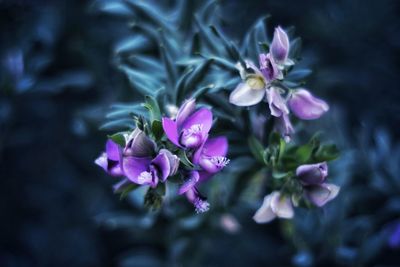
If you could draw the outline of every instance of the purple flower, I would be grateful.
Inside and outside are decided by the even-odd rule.
[[[290,99],[288,101],[289,106],[291,110],[298,118],[306,120],[318,119],[320,117],[329,110],[328,104],[324,101],[315,97],[308,91],[304,89],[299,89],[294,91],[291,95]]]
[[[270,48],[270,52],[277,63],[284,63],[288,57],[290,45],[289,43],[289,39],[287,34],[282,28],[278,26],[279,27],[275,28],[273,39]]]
[[[270,53],[266,54],[263,53],[259,55],[259,59],[260,69],[262,73],[267,81],[272,81],[276,79],[281,78],[281,72],[278,67]]]
[[[286,105],[286,102],[281,95],[280,90],[280,88],[276,87],[270,87],[267,91],[267,99],[269,106],[270,111],[272,116],[279,117],[280,117],[284,114],[288,114],[290,112],[289,111]]]
[[[296,170],[296,175],[300,180],[303,185],[316,185],[324,183],[328,174],[328,167],[326,162],[321,162],[323,163],[310,164],[306,164],[299,166]]]
[[[203,146],[198,149],[194,155],[193,159],[193,163],[199,165],[202,169],[208,173],[213,174],[217,173],[221,170],[229,163],[229,159],[225,157],[227,153],[228,149],[228,142],[226,137],[220,136],[221,137],[209,138],[203,145]]]
[[[281,135],[287,143],[291,141],[292,137],[293,133],[294,135],[294,130],[289,118],[288,114],[284,113],[283,112],[282,116],[276,118],[274,127],[276,131],[280,133]]]
[[[278,191],[274,191],[265,197],[263,202],[261,206],[257,211],[253,217],[254,221],[258,223],[267,223],[271,221],[276,217],[289,219],[293,217],[294,213],[293,206],[291,201],[289,197],[284,196]]]
[[[209,130],[211,129],[213,119],[212,114],[210,110],[206,108],[201,108],[195,112],[195,99],[189,99],[183,104],[179,110],[175,120],[165,117],[163,117],[162,122],[163,128],[169,140],[177,146],[179,147],[195,149],[202,145],[205,140],[207,139]]]
[[[96,164],[105,170],[109,175],[114,176],[123,176],[123,172],[122,171],[120,161],[121,163],[122,149],[118,144],[117,144],[111,140],[107,140],[105,150],[95,161],[95,165]]]
[[[340,190],[340,187],[333,184],[323,183],[324,184],[306,186],[304,187],[305,193],[306,198],[312,203],[317,206],[320,207],[324,206],[325,204],[335,198],[338,194]]]
[[[156,147],[154,142],[146,136],[144,132],[136,128],[126,139],[126,145],[123,150],[120,146],[111,140],[108,140],[106,146],[106,151],[94,162],[100,166],[108,173],[114,176],[124,176],[131,182],[142,185],[150,185],[154,188],[160,180],[164,182],[168,176],[173,175],[176,173],[179,166],[179,158],[166,149],[161,149],[156,156]],[[117,190],[128,182],[126,179],[115,185],[114,189]]]

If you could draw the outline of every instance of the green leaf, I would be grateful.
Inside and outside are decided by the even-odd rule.
[[[309,144],[305,144],[305,145],[300,146],[296,149],[295,154],[297,160],[299,164],[302,164],[307,162],[310,158],[313,150],[313,146]]]
[[[260,162],[260,163],[264,163],[264,148],[260,141],[258,140],[253,136],[252,136],[248,138],[248,141],[249,147],[252,153],[256,160]]]
[[[108,135],[108,138],[112,140],[114,142],[123,147],[125,147],[126,143],[125,145],[125,138],[123,134],[123,132],[119,132],[121,133],[116,133],[112,135]]]
[[[132,183],[129,184],[121,188],[114,193],[120,193],[120,198],[121,200],[127,197],[129,193],[137,189],[138,187],[139,189],[139,185]]]
[[[293,173],[289,171],[289,172],[280,171],[275,169],[272,172],[272,176],[276,179],[280,179],[291,176]]]
[[[161,121],[157,120],[154,120],[151,125],[152,131],[153,134],[156,140],[160,140],[164,133]]]
[[[337,147],[333,144],[328,144],[330,145],[322,145],[316,152],[314,156],[315,160],[319,162],[326,161],[330,161],[335,159],[339,157],[340,153]]]
[[[191,168],[191,169],[195,167],[193,163],[191,162],[187,156],[185,151],[180,151],[178,157],[179,155],[180,161],[180,162],[184,164],[186,167]]]
[[[145,101],[144,108],[145,106],[148,110],[150,115],[150,121],[152,122],[156,120],[161,120],[161,113],[157,100],[153,97],[148,95],[146,96],[145,97]]]
[[[166,192],[166,183],[159,183],[157,187],[156,188],[156,192],[161,196],[165,196]]]

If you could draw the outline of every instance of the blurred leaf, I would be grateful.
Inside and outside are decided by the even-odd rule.
[[[112,135],[108,135],[109,140],[110,139],[117,144],[118,144],[123,147],[125,147],[126,143],[125,145],[125,138],[123,134],[124,133],[116,133]]]
[[[248,138],[248,143],[250,150],[254,156],[260,163],[264,163],[264,148],[263,146],[258,139],[253,136],[252,136]]]

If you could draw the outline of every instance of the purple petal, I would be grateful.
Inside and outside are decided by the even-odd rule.
[[[157,167],[157,171],[158,169],[160,176],[161,174],[161,180],[164,181],[165,181],[170,174],[170,168],[171,170],[170,162],[166,154],[162,153],[160,153],[155,157],[157,158],[153,159],[152,164]]]
[[[170,176],[175,175],[177,172],[179,167],[180,161],[179,157],[171,153],[169,150],[165,149],[161,149],[159,152],[160,154],[162,153],[166,155],[169,161],[170,167]]]
[[[102,153],[95,161],[95,164],[99,166],[105,170],[109,175],[114,176],[122,176],[124,175],[122,170],[118,161],[109,160],[106,153]]]
[[[224,136],[221,136],[213,138],[209,138],[205,143],[203,147],[203,154],[207,155],[208,156],[226,156],[228,149],[228,142],[226,137]]]
[[[140,179],[140,175],[144,172],[148,172],[151,161],[151,158],[140,158],[129,156],[131,157],[124,157],[123,160],[123,169],[126,176],[129,180],[137,184],[143,184],[142,179]]]
[[[208,133],[211,128],[213,120],[212,112],[209,109],[205,108],[200,108],[200,109],[188,117],[185,121],[182,126],[182,129],[190,129],[192,126],[197,125],[202,125],[202,132],[206,134],[208,134]]]
[[[326,162],[321,162],[323,163],[311,164],[306,164],[299,166],[296,170],[296,175],[304,185],[311,185],[320,184],[324,182],[328,174],[328,167]]]
[[[196,171],[192,171],[191,173],[190,171],[189,177],[179,189],[178,194],[181,194],[179,195],[186,193],[190,190],[194,188],[194,187],[197,183],[199,181],[199,177],[200,177],[198,172]]]
[[[305,189],[305,193],[307,198],[314,204],[319,207],[323,206],[328,202],[333,199],[337,196],[341,188],[333,184],[329,184],[325,183],[327,184],[316,185],[310,186],[306,188]]]
[[[181,147],[181,145],[179,143],[179,136],[176,122],[166,117],[163,117],[162,119],[162,123],[163,129],[169,140],[174,144],[179,147]]]
[[[125,149],[124,154],[128,156],[139,157],[150,157],[154,154],[156,145],[155,144],[144,132],[137,128],[131,133],[132,134],[128,137],[128,141]]]
[[[196,105],[195,100],[196,99],[190,99],[188,100],[187,100],[183,103],[178,112],[176,118],[176,122],[178,126],[179,129],[180,127],[184,122],[195,110]]]
[[[276,27],[275,30],[273,38],[270,49],[270,51],[272,55],[277,62],[284,62],[288,56],[290,44],[289,46],[289,40],[288,36],[284,30],[280,27]]]
[[[106,143],[106,150],[107,158],[111,160],[118,161],[119,161],[121,149],[121,147],[113,141],[109,139]]]
[[[292,111],[298,118],[306,120],[318,119],[320,117],[329,110],[328,104],[324,101],[315,97],[308,91],[304,89],[299,89],[294,92],[288,102],[289,106]]]
[[[274,213],[280,218],[284,218],[288,219],[293,218],[294,214],[293,206],[291,201],[289,197],[283,196],[278,192],[275,192],[271,198],[271,208]]]
[[[255,105],[262,101],[265,95],[265,90],[261,89],[252,89],[249,84],[248,82],[242,82],[238,84],[238,85],[231,93],[229,97],[229,102],[237,106],[250,106]]]
[[[290,142],[293,134],[294,132],[293,126],[292,125],[287,114],[284,114],[280,117],[276,118],[275,126],[274,126],[276,131],[280,133],[286,142]]]
[[[202,183],[207,181],[215,174],[211,173],[204,171],[199,171],[199,183]]]
[[[269,54],[261,54],[259,55],[260,69],[267,81],[271,81],[277,79],[280,75],[280,71],[277,64],[276,65],[275,61],[272,56],[268,53]]]
[[[290,112],[289,111],[283,98],[280,93],[280,89],[277,87],[270,87],[267,91],[267,98],[270,110],[272,116],[279,117],[283,115],[283,114],[287,114]]]
[[[276,216],[271,207],[271,200],[274,193],[272,193],[266,196],[265,195],[263,202],[261,206],[256,212],[253,217],[253,218],[255,222],[260,224],[265,223],[267,223],[273,220]]]

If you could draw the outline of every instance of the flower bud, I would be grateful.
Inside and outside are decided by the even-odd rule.
[[[308,200],[315,205],[319,207],[323,206],[328,202],[335,198],[338,194],[340,190],[340,187],[333,184],[329,184],[325,183],[320,185],[315,185],[309,186],[305,188],[305,195]]]
[[[280,27],[276,27],[275,30],[273,38],[270,49],[270,51],[274,59],[279,63],[284,63],[288,56],[290,46],[289,41],[289,39],[287,33]]]
[[[328,104],[324,101],[315,97],[308,91],[304,89],[300,89],[293,92],[288,102],[289,106],[291,110],[298,118],[306,120],[318,119],[320,117],[329,110]]]
[[[315,185],[320,184],[324,182],[328,174],[328,167],[325,161],[321,163],[313,164],[307,164],[299,166],[296,170],[296,174],[297,176],[300,180],[303,185]]]

